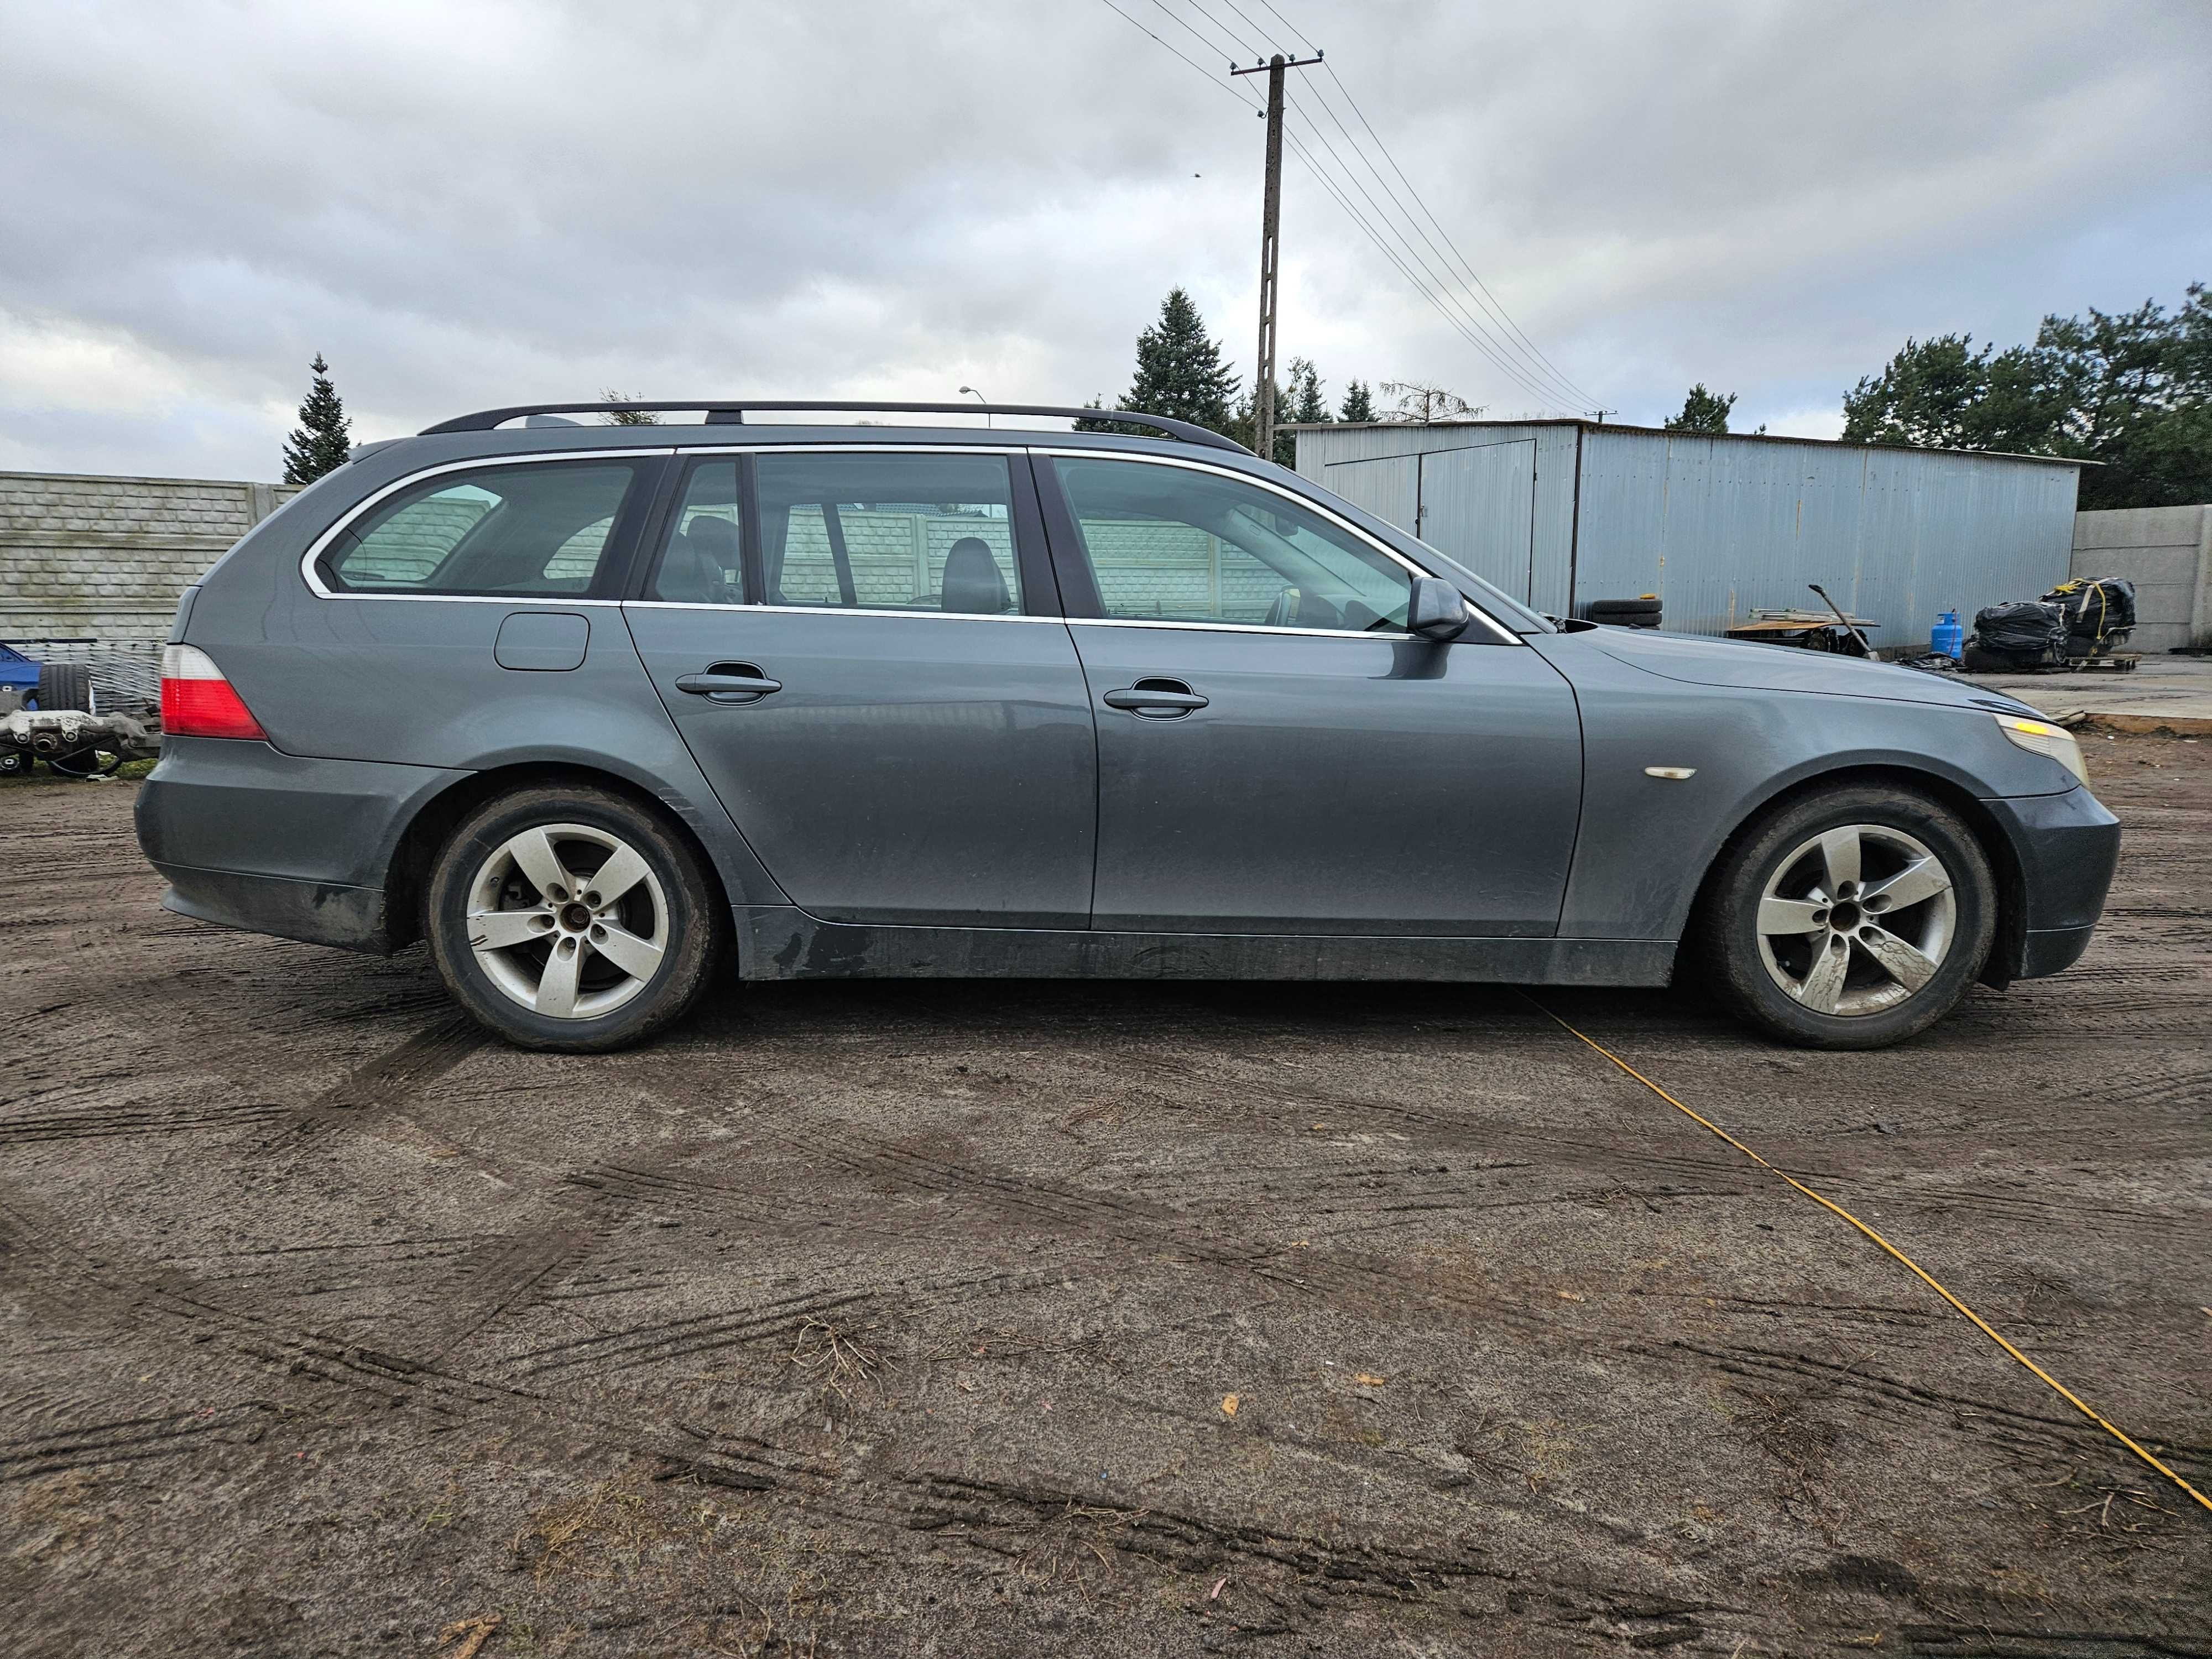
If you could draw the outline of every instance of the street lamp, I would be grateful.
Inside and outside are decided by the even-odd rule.
[[[979,390],[969,386],[964,385],[958,389],[962,395],[973,395],[988,406],[988,400]],[[987,428],[992,428],[993,425],[992,416],[987,411]]]

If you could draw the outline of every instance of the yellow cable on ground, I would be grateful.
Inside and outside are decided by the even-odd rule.
[[[1771,1173],[1851,1225],[1921,1279],[2013,1358],[2020,1363],[2086,1417],[2115,1437],[2134,1455],[2176,1485],[2207,1510],[2212,1510],[2212,1499],[2057,1381],[1887,1238],[1840,1206],[1794,1178],[1637,1071],[1620,1058],[1530,996],[1527,999],[1559,1025],[1667,1103]]]

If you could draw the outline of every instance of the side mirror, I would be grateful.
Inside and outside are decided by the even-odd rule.
[[[1454,640],[1467,629],[1473,619],[1463,597],[1450,582],[1434,577],[1420,577],[1413,581],[1408,605],[1407,631],[1417,636],[1440,642]]]

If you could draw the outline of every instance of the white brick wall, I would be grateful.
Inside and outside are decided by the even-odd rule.
[[[118,641],[160,639],[165,635],[179,595],[242,535],[297,488],[244,482],[0,472],[0,640],[87,637]]]

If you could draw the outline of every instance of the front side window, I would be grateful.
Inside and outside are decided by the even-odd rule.
[[[1011,477],[1006,457],[945,453],[763,453],[757,459],[757,485],[767,604],[993,615],[1021,612],[1023,598],[1013,537]]]
[[[737,604],[744,602],[741,551],[742,514],[738,460],[732,458],[701,461],[690,472],[647,596],[660,600],[714,605]]]
[[[613,531],[638,469],[629,462],[533,463],[441,475],[401,491],[349,526],[317,561],[326,586],[361,594],[579,597],[592,591],[613,542]]]
[[[1406,568],[1318,514],[1283,496],[1230,477],[1183,467],[1123,460],[1058,458],[1053,464],[1074,519],[1107,617],[1367,632],[1403,631],[1413,576]]]

